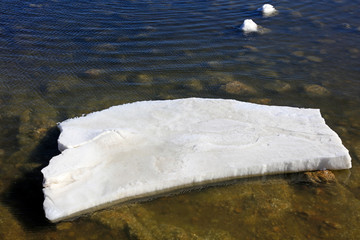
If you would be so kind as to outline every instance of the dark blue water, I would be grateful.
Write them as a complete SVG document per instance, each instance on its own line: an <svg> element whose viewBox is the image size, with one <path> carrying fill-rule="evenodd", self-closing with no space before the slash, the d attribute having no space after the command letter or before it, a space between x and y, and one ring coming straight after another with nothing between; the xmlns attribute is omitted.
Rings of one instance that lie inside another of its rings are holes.
<svg viewBox="0 0 360 240"><path fill-rule="evenodd" d="M330 1L270 1L279 11L275 17L263 17L256 9L266 2L256 1L136 1L89 0L75 1L56 0L50 1L18 1L2 0L0 4L0 192L0 238L11 239L32 238L57 239L102 237L110 239L115 238L163 239L175 238L246 239L292 239L319 238L356 239L359 233L356 226L360 218L353 211L360 208L360 135L360 28L359 1L342 0ZM46 222L41 209L42 200L41 185L42 177L39 171L56 154L57 122L114 105L140 100L171 99L191 96L227 98L266 104L320 108L327 122L340 136L351 153L354 168L347 172L336 172L339 181L334 185L308 186L292 184L291 176L279 176L274 179L241 181L229 186L215 187L147 202L119 206L115 209L102 211L64 224L52 225ZM250 18L265 29L263 33L244 34L239 28L243 20Z"/></svg>

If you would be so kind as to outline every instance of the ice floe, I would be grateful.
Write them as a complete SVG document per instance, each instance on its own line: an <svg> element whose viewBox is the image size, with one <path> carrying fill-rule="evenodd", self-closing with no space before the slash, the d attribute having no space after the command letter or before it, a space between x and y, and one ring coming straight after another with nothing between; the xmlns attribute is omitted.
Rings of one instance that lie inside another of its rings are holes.
<svg viewBox="0 0 360 240"><path fill-rule="evenodd" d="M270 4L264 4L262 7L258 8L258 11L261 11L264 16L272 16L276 14L277 12L277 10Z"/></svg>
<svg viewBox="0 0 360 240"><path fill-rule="evenodd" d="M257 32L258 30L258 25L251 19L245 19L243 23L240 27L241 30L247 33L253 32Z"/></svg>
<svg viewBox="0 0 360 240"><path fill-rule="evenodd" d="M268 106L231 100L217 99L188 98L175 100L146 101L116 106L81 117L67 120L58 125L61 131L58 141L61 154L52 158L48 166L42 170L44 177L44 208L47 218L54 222L127 200L153 195L181 188L229 179L260 175L326 169L346 169L351 167L351 159L347 150L336 133L327 126L318 109L303 109L291 107Z"/></svg>

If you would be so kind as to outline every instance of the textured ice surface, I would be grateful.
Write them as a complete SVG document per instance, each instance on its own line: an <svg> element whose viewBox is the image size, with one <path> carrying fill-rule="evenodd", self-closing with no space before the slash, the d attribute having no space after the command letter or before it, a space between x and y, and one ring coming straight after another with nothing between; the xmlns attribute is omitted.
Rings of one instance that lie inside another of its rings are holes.
<svg viewBox="0 0 360 240"><path fill-rule="evenodd" d="M44 206L46 217L52 221L57 221L118 202L203 183L256 175L324 169L346 169L351 167L351 159L337 134L328 127L318 109L302 109L289 107L267 106L230 100L189 98L175 100L138 102L117 106L82 117L67 120L59 124L61 134L58 140L62 153L52 158L48 166L42 170L44 177Z"/></svg>
<svg viewBox="0 0 360 240"><path fill-rule="evenodd" d="M269 16L276 15L274 14L278 11L270 4L265 4L260 8L257 10L262 12L264 16Z"/></svg>
<svg viewBox="0 0 360 240"><path fill-rule="evenodd" d="M246 19L240 27L241 30L245 32L256 32L258 31L258 27L256 23L251 19Z"/></svg>

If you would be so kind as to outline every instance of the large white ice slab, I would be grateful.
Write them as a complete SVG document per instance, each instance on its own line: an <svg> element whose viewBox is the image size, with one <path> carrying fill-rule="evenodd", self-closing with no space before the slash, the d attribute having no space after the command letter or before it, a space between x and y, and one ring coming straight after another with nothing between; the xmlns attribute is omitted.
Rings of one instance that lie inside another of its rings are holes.
<svg viewBox="0 0 360 240"><path fill-rule="evenodd" d="M318 109L302 109L289 107L267 106L230 100L190 98L174 100L138 102L117 106L82 117L67 120L59 124L61 134L58 141L62 153L52 158L48 166L42 170L44 177L44 208L48 219L56 221L75 216L93 209L103 207L113 203L150 195L192 185L221 180L248 176L323 169L346 169L351 167L351 159L347 150L336 133L327 126Z"/></svg>

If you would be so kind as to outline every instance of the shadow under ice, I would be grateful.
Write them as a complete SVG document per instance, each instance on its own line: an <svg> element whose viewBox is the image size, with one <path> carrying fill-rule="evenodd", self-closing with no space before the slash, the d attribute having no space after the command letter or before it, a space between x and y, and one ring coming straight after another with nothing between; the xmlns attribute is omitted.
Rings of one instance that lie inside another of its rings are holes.
<svg viewBox="0 0 360 240"><path fill-rule="evenodd" d="M35 149L31 154L27 162L40 164L40 166L35 168L28 172L24 173L22 177L15 180L11 186L7 189L1 199L1 201L8 205L11 211L22 225L26 228L33 230L37 228L48 227L52 225L46 218L44 212L43 207L44 195L43 197L42 187L43 177L41 171L41 169L48 165L50 159L54 156L60 153L57 147L57 141L59 134L57 127L52 127L46 134Z"/></svg>

